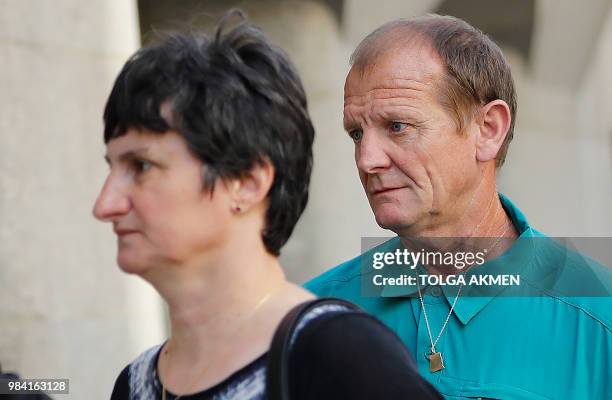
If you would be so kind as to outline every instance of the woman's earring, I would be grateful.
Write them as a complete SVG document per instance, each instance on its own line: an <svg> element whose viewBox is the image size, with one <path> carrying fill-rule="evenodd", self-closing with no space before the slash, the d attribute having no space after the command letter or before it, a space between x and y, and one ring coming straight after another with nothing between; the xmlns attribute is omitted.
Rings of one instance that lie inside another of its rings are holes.
<svg viewBox="0 0 612 400"><path fill-rule="evenodd" d="M241 212L241 208L238 204L234 204L232 207L232 211L235 213L239 213Z"/></svg>

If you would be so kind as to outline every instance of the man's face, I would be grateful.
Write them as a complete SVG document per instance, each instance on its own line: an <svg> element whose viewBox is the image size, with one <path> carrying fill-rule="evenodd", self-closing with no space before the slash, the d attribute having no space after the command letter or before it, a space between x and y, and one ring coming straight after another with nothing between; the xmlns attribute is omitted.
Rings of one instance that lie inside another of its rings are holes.
<svg viewBox="0 0 612 400"><path fill-rule="evenodd" d="M477 182L479 176L474 137L475 124L468 125L465 134L458 134L454 121L438 100L439 90L434 83L439 81L443 68L436 54L426 44L412 47L388 51L379 56L374 63L362 69L353 67L345 82L344 119L345 128L355 143L355 158L361 181L378 224L397 233L424 234L459 217L458 204L464 204L470 188Z"/></svg>

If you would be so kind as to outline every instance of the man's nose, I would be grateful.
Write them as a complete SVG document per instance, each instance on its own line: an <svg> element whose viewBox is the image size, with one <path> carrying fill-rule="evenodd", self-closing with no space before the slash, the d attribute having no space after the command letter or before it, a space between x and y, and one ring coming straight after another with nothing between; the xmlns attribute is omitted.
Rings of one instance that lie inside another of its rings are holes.
<svg viewBox="0 0 612 400"><path fill-rule="evenodd" d="M390 159L386 151L384 139L375 131L371 130L367 131L364 130L362 138L356 150L356 161L358 169L363 172L369 174L377 173L390 167L391 163Z"/></svg>
<svg viewBox="0 0 612 400"><path fill-rule="evenodd" d="M127 188L122 187L121 183L117 180L113 179L111 174L107 179L102 188L94 205L93 212L94 217L103 222L112 222L119 217L124 215L129 211L131 203L126 191Z"/></svg>

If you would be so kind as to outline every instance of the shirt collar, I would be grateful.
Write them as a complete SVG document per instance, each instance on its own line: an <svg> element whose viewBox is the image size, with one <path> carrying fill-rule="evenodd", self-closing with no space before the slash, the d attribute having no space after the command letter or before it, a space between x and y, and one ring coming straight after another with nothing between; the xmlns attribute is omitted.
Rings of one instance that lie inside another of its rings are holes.
<svg viewBox="0 0 612 400"><path fill-rule="evenodd" d="M533 259L531 251L523 246L531 246L531 241L515 241L513 245L502 255L473 269L466 274L466 279L485 270L487 274L519 274ZM465 285L462 289L461 298L457 301L453 311L458 319L465 325L477 314L495 297L505 288L498 286L491 288L482 289L482 287ZM519 238L533 237L534 233L523 213L503 194L499 193L499 197L504 208L519 233ZM416 287L404 286L385 286L381 293L381 297L412 297L417 295ZM456 289L442 289L449 304L453 303L456 293ZM395 243L399 244L399 240Z"/></svg>

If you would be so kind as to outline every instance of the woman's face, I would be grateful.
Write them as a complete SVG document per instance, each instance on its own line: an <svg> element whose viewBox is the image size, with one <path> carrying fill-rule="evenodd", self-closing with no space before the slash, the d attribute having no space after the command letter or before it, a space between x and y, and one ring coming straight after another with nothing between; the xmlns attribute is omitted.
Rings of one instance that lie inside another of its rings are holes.
<svg viewBox="0 0 612 400"><path fill-rule="evenodd" d="M110 141L107 145L106 159L110 166L110 172L95 203L93 213L98 220L112 223L118 242L118 263L124 272L142 274L157 266L181 265L205 259L222 246L226 238L231 215L231 200L224 184L217 180L212 193L202 190L203 174L201 162L189 152L185 141L176 131L158 134L145 130L129 129L126 134Z"/></svg>

